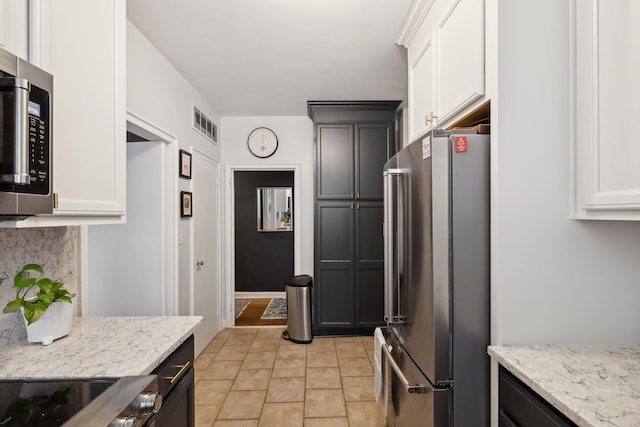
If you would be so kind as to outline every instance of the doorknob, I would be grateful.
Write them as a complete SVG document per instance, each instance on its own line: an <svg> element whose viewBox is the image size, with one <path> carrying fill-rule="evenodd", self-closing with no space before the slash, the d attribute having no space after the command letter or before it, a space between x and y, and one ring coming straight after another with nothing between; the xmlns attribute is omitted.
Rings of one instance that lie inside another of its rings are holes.
<svg viewBox="0 0 640 427"><path fill-rule="evenodd" d="M196 264L196 271L200 271L202 266L204 265L204 261L197 261Z"/></svg>

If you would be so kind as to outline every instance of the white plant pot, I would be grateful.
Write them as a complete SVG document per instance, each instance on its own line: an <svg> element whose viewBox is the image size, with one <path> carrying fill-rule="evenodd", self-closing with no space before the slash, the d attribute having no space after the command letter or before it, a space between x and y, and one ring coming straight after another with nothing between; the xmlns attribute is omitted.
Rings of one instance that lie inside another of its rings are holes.
<svg viewBox="0 0 640 427"><path fill-rule="evenodd" d="M26 326L27 332L27 338L29 342L41 342L44 346L53 342L53 340L63 337L70 333L73 316L73 298L72 303L64 302L55 302L51 304L43 316L35 322L30 325L27 324L27 320L22 316Z"/></svg>

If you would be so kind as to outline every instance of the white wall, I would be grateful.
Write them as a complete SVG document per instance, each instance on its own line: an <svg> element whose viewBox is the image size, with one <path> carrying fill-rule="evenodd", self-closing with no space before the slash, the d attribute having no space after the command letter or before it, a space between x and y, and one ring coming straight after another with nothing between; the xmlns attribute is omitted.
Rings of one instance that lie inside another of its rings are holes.
<svg viewBox="0 0 640 427"><path fill-rule="evenodd" d="M493 182L493 238L492 271L494 330L493 342L499 344L610 342L639 341L640 335L640 222L620 222L577 221L569 219L570 184L569 45L570 25L569 0L511 0L498 2L498 87L492 107Z"/></svg>
<svg viewBox="0 0 640 427"><path fill-rule="evenodd" d="M175 184L177 188L176 195L181 191L191 191L191 180L178 178L177 164L177 152L180 148L189 151L195 148L216 160L220 161L220 118L213 108L197 91L140 32L132 23L128 21L127 30L127 111L158 128L175 139L178 144L172 144L171 150L176 157ZM181 288L179 314L187 314L188 310L185 291L185 286L191 286L192 258L191 248L192 244L192 228L190 219L179 219L179 227L184 238L183 244L179 246L178 256L179 284ZM192 129L192 118L194 105L218 126L218 144L214 144ZM175 207L179 209L177 195Z"/></svg>
<svg viewBox="0 0 640 427"><path fill-rule="evenodd" d="M222 117L223 134L222 159L227 168L234 165L250 168L270 167L274 165L294 167L299 167L299 178L300 212L294 213L295 219L294 228L299 231L301 240L300 269L296 274L308 274L313 276L313 245L314 231L313 227L314 205L314 181L313 122L305 115L295 117ZM278 149L274 155L266 159L259 159L251 154L247 146L247 138L250 132L257 127L267 127L273 130L278 137ZM226 232L224 239L228 244L231 237L231 218L225 215L223 228ZM224 194L225 200L229 200L229 177L225 176ZM233 287L233 283L228 283L229 289Z"/></svg>

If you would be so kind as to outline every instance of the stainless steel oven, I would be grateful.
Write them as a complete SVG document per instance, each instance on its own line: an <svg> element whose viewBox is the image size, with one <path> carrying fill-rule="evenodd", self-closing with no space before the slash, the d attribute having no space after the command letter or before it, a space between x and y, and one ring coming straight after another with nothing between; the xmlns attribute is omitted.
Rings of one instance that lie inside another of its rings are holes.
<svg viewBox="0 0 640 427"><path fill-rule="evenodd" d="M158 390L158 380L156 375L122 377L118 379L105 379L93 378L89 379L55 380L48 379L36 380L0 380L0 425L13 426L46 427L138 427L145 426L152 415L158 412L162 404L162 397Z"/></svg>
<svg viewBox="0 0 640 427"><path fill-rule="evenodd" d="M0 380L0 426L59 427L195 427L194 338L192 334L155 368L150 375L128 376L117 378L84 378L54 379L48 378L23 380L19 379Z"/></svg>
<svg viewBox="0 0 640 427"><path fill-rule="evenodd" d="M52 176L52 105L53 79L52 75L41 69L0 48L0 219L18 219L37 214L51 214L53 207Z"/></svg>

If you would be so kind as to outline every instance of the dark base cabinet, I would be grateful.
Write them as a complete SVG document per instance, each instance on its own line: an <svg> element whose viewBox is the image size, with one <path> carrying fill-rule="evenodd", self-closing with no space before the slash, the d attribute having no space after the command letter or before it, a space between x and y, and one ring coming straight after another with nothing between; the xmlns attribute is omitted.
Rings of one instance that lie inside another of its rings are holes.
<svg viewBox="0 0 640 427"><path fill-rule="evenodd" d="M159 412L152 417L146 425L150 427L195 427L195 409L194 358L194 339L193 334L152 372L158 376L159 390L163 397L163 403Z"/></svg>
<svg viewBox="0 0 640 427"><path fill-rule="evenodd" d="M536 393L501 366L499 376L499 427L577 427L577 425L570 420Z"/></svg>

